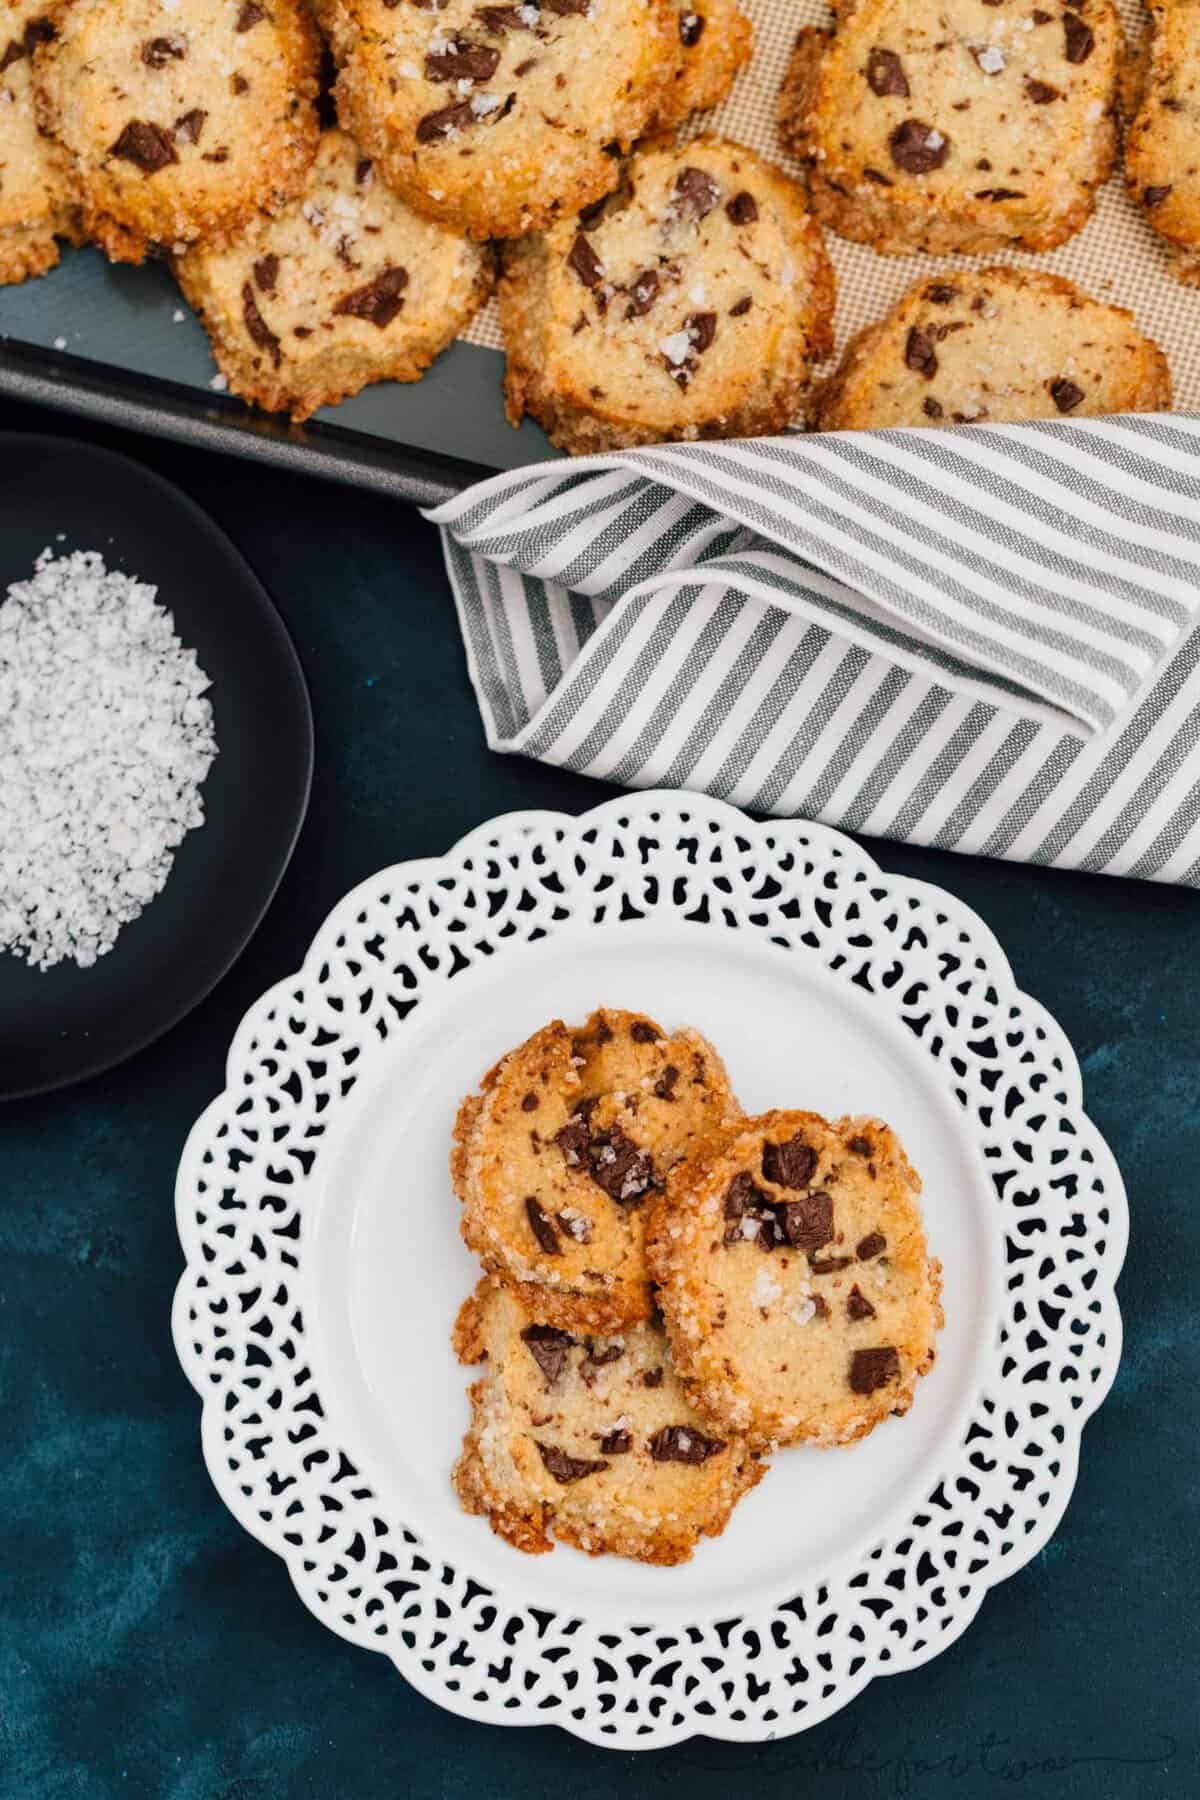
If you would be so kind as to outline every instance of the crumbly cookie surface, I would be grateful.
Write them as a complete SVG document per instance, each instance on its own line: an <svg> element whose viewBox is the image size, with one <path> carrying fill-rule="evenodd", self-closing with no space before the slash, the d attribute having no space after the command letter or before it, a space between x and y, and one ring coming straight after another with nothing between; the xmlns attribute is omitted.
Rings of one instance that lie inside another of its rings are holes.
<svg viewBox="0 0 1200 1800"><path fill-rule="evenodd" d="M495 1532L526 1553L548 1552L556 1539L592 1554L606 1552L669 1566L689 1559L699 1538L721 1534L738 1499L759 1481L766 1468L738 1436L715 1429L695 1411L675 1373L667 1340L655 1324L634 1325L618 1336L594 1336L540 1324L510 1291L485 1280L460 1313L453 1341L462 1361L486 1360L486 1373L471 1387L472 1421L452 1480L465 1511L486 1516Z"/></svg>
<svg viewBox="0 0 1200 1800"><path fill-rule="evenodd" d="M298 421L380 379L414 381L469 320L491 290L491 251L415 213L377 178L373 166L346 134L332 129L324 133L302 193L275 215L259 215L224 247L197 246L175 260L176 277L210 333L216 359L233 392L271 411L287 411Z"/></svg>
<svg viewBox="0 0 1200 1800"><path fill-rule="evenodd" d="M813 362L829 353L835 282L818 229L805 210L802 192L776 168L736 144L700 138L683 146L644 151L630 159L617 191L601 205L509 247L498 295L506 350L506 404L514 425L528 411L563 450L585 452L655 441L755 434L781 429L795 414Z"/></svg>
<svg viewBox="0 0 1200 1800"><path fill-rule="evenodd" d="M917 283L882 321L865 329L848 344L837 372L813 392L812 424L824 430L943 425L1169 409L1172 388L1165 357L1125 310L1094 301L1064 279L1035 271L997 267L948 273Z"/></svg>
<svg viewBox="0 0 1200 1800"><path fill-rule="evenodd" d="M466 1243L534 1308L540 1320L570 1329L612 1330L650 1316L651 1302L644 1257L644 1205L677 1160L738 1111L721 1059L701 1035L688 1029L668 1034L644 1015L600 1010L577 1030L555 1020L505 1057L461 1105L450 1168L463 1208L461 1228Z"/></svg>
<svg viewBox="0 0 1200 1800"><path fill-rule="evenodd" d="M54 33L45 0L6 0L0 8L0 283L14 283L46 272L60 260L56 238L77 236L75 213L71 204L66 162L60 150L37 128L33 92L32 66L41 46L51 41Z"/></svg>
<svg viewBox="0 0 1200 1800"><path fill-rule="evenodd" d="M318 129L315 107L320 42L304 0L179 0L171 7L154 0L75 0L56 15L59 38L37 55L36 78L39 117L60 141L70 161L87 231L114 260L140 262L151 245L183 246L202 237L214 241L243 224L260 207L273 208L298 191L316 148Z"/></svg>
<svg viewBox="0 0 1200 1800"><path fill-rule="evenodd" d="M677 42L675 69L659 110L656 126L664 129L684 119L691 111L714 107L725 97L740 68L749 60L753 52L753 27L734 0L673 0L672 11Z"/></svg>
<svg viewBox="0 0 1200 1800"><path fill-rule="evenodd" d="M1130 194L1145 211L1148 221L1170 247L1173 272L1188 285L1200 285L1200 0L1150 0L1152 35L1140 107L1127 135L1125 170Z"/></svg>
<svg viewBox="0 0 1200 1800"><path fill-rule="evenodd" d="M800 33L780 98L780 129L785 142L807 163L812 207L823 224L882 253L986 253L1006 245L1037 251L1053 248L1078 231L1092 213L1095 190L1112 172L1117 146L1116 119L1123 39L1113 0L1066 5L1053 0L946 0L932 9L916 0L862 0L840 10L833 35L810 27Z"/></svg>
<svg viewBox="0 0 1200 1800"><path fill-rule="evenodd" d="M320 13L340 69L337 86L338 115L378 164L387 182L422 211L484 238L521 235L593 200L613 187L619 171L608 146L625 147L645 129L674 75L678 38L671 0L531 0L524 4L481 5L478 0L443 0L438 6L408 0L323 0Z"/></svg>
<svg viewBox="0 0 1200 1800"><path fill-rule="evenodd" d="M846 1118L830 1123L811 1113L775 1112L731 1126L675 1170L647 1218L647 1255L677 1366L697 1403L724 1428L742 1431L757 1442L843 1444L863 1436L887 1415L908 1411L917 1379L932 1366L941 1318L940 1265L928 1256L918 1201L920 1182L893 1133L878 1119Z"/></svg>

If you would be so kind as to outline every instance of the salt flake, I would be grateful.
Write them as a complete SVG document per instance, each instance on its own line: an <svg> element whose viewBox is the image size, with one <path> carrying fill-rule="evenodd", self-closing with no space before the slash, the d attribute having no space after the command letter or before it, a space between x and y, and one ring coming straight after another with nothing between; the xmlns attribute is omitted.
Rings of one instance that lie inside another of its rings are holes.
<svg viewBox="0 0 1200 1800"><path fill-rule="evenodd" d="M671 363L677 365L682 364L690 354L692 346L688 330L681 330L660 341L658 348L661 354Z"/></svg>

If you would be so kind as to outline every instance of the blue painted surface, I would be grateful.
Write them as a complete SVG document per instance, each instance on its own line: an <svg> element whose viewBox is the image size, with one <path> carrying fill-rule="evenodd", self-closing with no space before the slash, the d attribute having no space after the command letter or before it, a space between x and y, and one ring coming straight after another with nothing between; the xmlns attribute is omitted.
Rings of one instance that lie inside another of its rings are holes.
<svg viewBox="0 0 1200 1800"><path fill-rule="evenodd" d="M304 1611L277 1560L243 1534L216 1497L200 1461L197 1402L173 1359L168 1310L180 1263L172 1216L173 1171L190 1122L221 1085L224 1049L242 1012L263 988L295 967L323 915L348 887L388 861L437 852L493 813L534 804L580 811L603 796L598 785L485 752L434 534L411 513L381 500L76 426L157 466L211 512L263 577L293 632L313 691L318 757L312 812L275 906L244 958L194 1016L129 1065L76 1090L0 1110L0 1795L6 1800L375 1800L375 1796L663 1796L820 1795L822 1800L1156 1799L1200 1794L1195 1547L1200 1530L1196 1403L1200 1362L1197 1056L1200 902L1194 894L875 845L883 866L941 883L982 913L1008 951L1019 980L1061 1018L1083 1062L1089 1108L1115 1148L1130 1186L1133 1240L1121 1290L1128 1349L1113 1395L1086 1433L1078 1490L1056 1538L1030 1568L995 1591L964 1638L927 1668L878 1682L831 1723L776 1746L740 1747L702 1741L641 1757L593 1750L552 1729L508 1733L449 1717L412 1692L383 1661L335 1639ZM57 428L58 420L0 406L0 427Z"/></svg>

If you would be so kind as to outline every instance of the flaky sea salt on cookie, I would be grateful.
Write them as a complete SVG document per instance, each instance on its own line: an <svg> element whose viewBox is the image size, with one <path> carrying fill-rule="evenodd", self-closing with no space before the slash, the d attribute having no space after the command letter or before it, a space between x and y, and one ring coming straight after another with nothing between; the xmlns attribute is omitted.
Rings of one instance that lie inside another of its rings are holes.
<svg viewBox="0 0 1200 1800"><path fill-rule="evenodd" d="M600 1010L575 1030L555 1020L505 1057L460 1106L451 1165L455 1188L463 1203L462 1236L488 1267L524 1295L541 1320L568 1328L613 1329L650 1316L651 1303L644 1258L644 1204L662 1186L671 1167L708 1133L739 1113L720 1057L699 1033L685 1029L668 1035L653 1019L626 1011Z"/></svg>
<svg viewBox="0 0 1200 1800"><path fill-rule="evenodd" d="M460 1313L453 1340L460 1359L471 1364L486 1358L486 1371L471 1389L472 1421L452 1480L466 1512L485 1515L496 1533L527 1553L549 1551L555 1539L593 1554L608 1552L659 1565L687 1561L701 1536L721 1534L738 1499L761 1479L766 1467L734 1433L718 1432L695 1411L673 1369L670 1349L658 1325L639 1324L618 1335L597 1336L538 1323L511 1292L485 1280Z"/></svg>
<svg viewBox="0 0 1200 1800"><path fill-rule="evenodd" d="M1097 189L1111 174L1117 150L1117 111L1124 45L1114 0L944 0L934 9L923 0L862 0L839 9L835 31L801 30L780 97L779 118L782 140L807 166L812 205L819 219L844 236L886 254L963 252L985 254L1007 244L1038 252L1058 246L1087 223Z"/></svg>
<svg viewBox="0 0 1200 1800"><path fill-rule="evenodd" d="M609 191L618 176L611 148L626 148L647 128L675 74L678 43L671 0L526 0L520 4L481 4L479 0L321 0L318 9L340 71L336 90L339 117L378 164L383 177L418 209L481 238L513 236L544 226Z"/></svg>
<svg viewBox="0 0 1200 1800"><path fill-rule="evenodd" d="M940 1265L928 1255L918 1201L920 1183L892 1130L874 1118L846 1118L830 1123L810 1112L775 1112L731 1125L675 1170L647 1216L647 1256L677 1366L698 1404L725 1429L745 1431L755 1442L843 1444L861 1437L888 1415L908 1411L917 1379L933 1365L936 1334L942 1324Z"/></svg>
<svg viewBox="0 0 1200 1800"><path fill-rule="evenodd" d="M304 0L179 0L169 9L159 0L74 0L54 13L58 38L37 55L35 77L39 119L61 144L70 162L86 231L113 260L140 262L152 245L173 246L216 239L245 222L259 208L277 205L298 190L316 149L319 38Z"/></svg>
<svg viewBox="0 0 1200 1800"><path fill-rule="evenodd" d="M1030 269L995 267L981 270L958 270L916 283L883 320L861 331L847 346L838 370L811 395L811 421L818 429L835 430L960 424L1168 410L1172 399L1167 359L1124 309L1096 301L1062 278Z"/></svg>
<svg viewBox="0 0 1200 1800"><path fill-rule="evenodd" d="M417 214L379 181L373 166L346 134L333 130L324 133L302 193L276 215L261 215L223 247L198 246L174 261L183 292L201 316L230 390L268 410L287 411L298 421L378 380L415 381L474 314L491 290L493 265L490 251Z"/></svg>
<svg viewBox="0 0 1200 1800"><path fill-rule="evenodd" d="M803 193L784 173L735 143L700 138L682 146L644 150L631 158L612 197L547 232L508 247L498 296L506 353L506 407L512 424L527 412L538 420L556 445L573 453L652 442L759 434L780 430L794 417L813 362L831 352L834 280L818 227L806 213Z"/></svg>
<svg viewBox="0 0 1200 1800"><path fill-rule="evenodd" d="M66 158L59 147L37 129L33 91L33 62L43 46L53 41L55 32L45 0L9 0L0 6L0 283L16 283L44 273L59 262L58 237L78 238L78 219L71 201Z"/></svg>

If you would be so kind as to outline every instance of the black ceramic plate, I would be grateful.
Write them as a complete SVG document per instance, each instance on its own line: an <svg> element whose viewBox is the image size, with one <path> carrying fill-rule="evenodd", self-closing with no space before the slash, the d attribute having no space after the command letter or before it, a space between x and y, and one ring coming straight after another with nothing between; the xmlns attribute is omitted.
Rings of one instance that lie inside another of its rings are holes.
<svg viewBox="0 0 1200 1800"><path fill-rule="evenodd" d="M0 952L0 1098L12 1098L67 1084L117 1063L157 1038L201 1000L237 958L262 918L287 866L307 808L314 752L311 713L300 663L282 623L259 581L217 527L174 486L123 456L61 438L0 433L0 606L9 583L28 576L40 551L101 550L107 564L158 586L158 601L173 612L178 633L209 677L218 755L202 791L206 822L181 844L165 887L137 920L123 928L112 951L87 970L69 961L41 973L13 954Z"/></svg>

